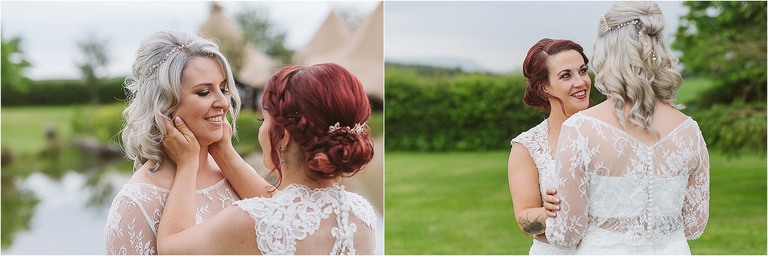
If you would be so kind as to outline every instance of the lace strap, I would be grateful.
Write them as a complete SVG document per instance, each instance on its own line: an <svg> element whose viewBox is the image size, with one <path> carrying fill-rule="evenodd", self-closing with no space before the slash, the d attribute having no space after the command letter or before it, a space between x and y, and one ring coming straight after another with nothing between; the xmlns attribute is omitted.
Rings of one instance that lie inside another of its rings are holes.
<svg viewBox="0 0 768 256"><path fill-rule="evenodd" d="M369 227L376 230L376 224L377 220L376 213L372 205L368 201L358 194L344 191L345 198L351 209L354 213L359 218Z"/></svg>
<svg viewBox="0 0 768 256"><path fill-rule="evenodd" d="M548 132L547 121L546 119L540 123L527 131L521 133L517 136L511 140L510 144L519 143L528 150L532 158L536 159L540 155L545 154L549 151L548 138Z"/></svg>

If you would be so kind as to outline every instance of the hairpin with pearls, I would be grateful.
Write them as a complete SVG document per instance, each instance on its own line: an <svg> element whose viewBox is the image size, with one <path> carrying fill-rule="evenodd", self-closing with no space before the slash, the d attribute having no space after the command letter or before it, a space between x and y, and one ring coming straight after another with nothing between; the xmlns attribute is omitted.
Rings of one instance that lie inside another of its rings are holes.
<svg viewBox="0 0 768 256"><path fill-rule="evenodd" d="M170 52L166 53L161 61L151 66L145 76L147 78L148 78L154 73L157 68L161 65L174 53L179 52L188 46L192 42L184 44L183 44L175 46Z"/></svg>
<svg viewBox="0 0 768 256"><path fill-rule="evenodd" d="M638 40L642 40L642 34L645 33L645 28L641 20L640 19L636 19L629 21L613 26L608 26L607 20L606 19L604 15L600 15L603 23L605 27L606 32L613 30L619 29L625 26L630 25L635 25L638 29L638 34L637 32ZM652 56L652 61L655 63L657 59L655 52L655 50L651 50Z"/></svg>

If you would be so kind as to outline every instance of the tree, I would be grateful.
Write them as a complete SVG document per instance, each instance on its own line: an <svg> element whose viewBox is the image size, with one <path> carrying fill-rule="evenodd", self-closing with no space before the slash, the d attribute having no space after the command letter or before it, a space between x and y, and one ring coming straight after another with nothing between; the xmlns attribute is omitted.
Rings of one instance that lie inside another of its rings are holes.
<svg viewBox="0 0 768 256"><path fill-rule="evenodd" d="M106 52L107 52L106 40L99 39L92 32L84 39L78 42L77 44L82 54L82 59L77 64L90 89L91 95L91 100L93 104L98 104L99 100L99 95L98 97L100 76L102 72L106 67L109 62L109 59Z"/></svg>
<svg viewBox="0 0 768 256"><path fill-rule="evenodd" d="M260 50L284 63L291 63L294 51L286 47L285 44L287 33L280 28L268 18L269 14L269 10L259 7L254 7L244 4L240 11L236 15L236 20L243 30L245 39L254 43Z"/></svg>
<svg viewBox="0 0 768 256"><path fill-rule="evenodd" d="M24 75L24 71L32 65L27 61L21 48L22 39L18 37L15 37L8 40L4 38L2 40L2 47L0 55L0 72L1 76L0 78L2 86L3 98L15 96L20 93L24 93L28 91L29 79Z"/></svg>
<svg viewBox="0 0 768 256"><path fill-rule="evenodd" d="M672 45L676 49L682 52L681 60L686 74L710 77L715 84L713 88L702 95L700 104L729 103L734 101L749 102L765 102L766 98L766 1L758 2L687 2L683 4L690 9L689 13L681 18L681 24L676 33L676 39Z"/></svg>

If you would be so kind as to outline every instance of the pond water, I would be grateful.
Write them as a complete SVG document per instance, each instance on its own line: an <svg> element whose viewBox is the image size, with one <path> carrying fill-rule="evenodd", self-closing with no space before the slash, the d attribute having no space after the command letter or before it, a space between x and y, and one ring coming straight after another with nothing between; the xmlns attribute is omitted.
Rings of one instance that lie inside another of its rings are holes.
<svg viewBox="0 0 768 256"><path fill-rule="evenodd" d="M121 159L96 166L82 166L76 167L87 171L59 170L51 171L42 166L42 171L35 171L25 177L11 177L15 169L4 167L4 171L3 184L3 222L2 232L4 245L0 250L0 254L105 254L103 231L111 201L119 190L130 178L130 173L125 171L131 169L131 163ZM383 254L384 221L380 212L377 232L377 254ZM23 195L15 198L15 194Z"/></svg>
<svg viewBox="0 0 768 256"><path fill-rule="evenodd" d="M89 199L93 197L95 192L87 183L87 178L82 174L75 172L68 172L58 181L38 172L31 175L19 184L20 188L32 191L39 200L29 225L30 230L17 233L12 245L8 248L2 248L2 254L104 254L104 235L103 230L110 202L103 204L90 205ZM117 188L128 181L130 175L114 173L108 173L103 181ZM117 189L114 192L104 196L110 198L115 196Z"/></svg>

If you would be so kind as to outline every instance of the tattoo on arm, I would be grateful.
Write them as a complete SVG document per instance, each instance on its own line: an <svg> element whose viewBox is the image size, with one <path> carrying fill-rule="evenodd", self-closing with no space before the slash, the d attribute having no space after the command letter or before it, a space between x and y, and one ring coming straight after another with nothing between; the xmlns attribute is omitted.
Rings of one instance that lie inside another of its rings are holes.
<svg viewBox="0 0 768 256"><path fill-rule="evenodd" d="M536 217L531 220L526 216L524 217L519 218L518 221L521 225L523 229L523 231L530 234L535 235L541 234L545 232L545 227L544 223L541 222L537 219L542 215L540 214Z"/></svg>

